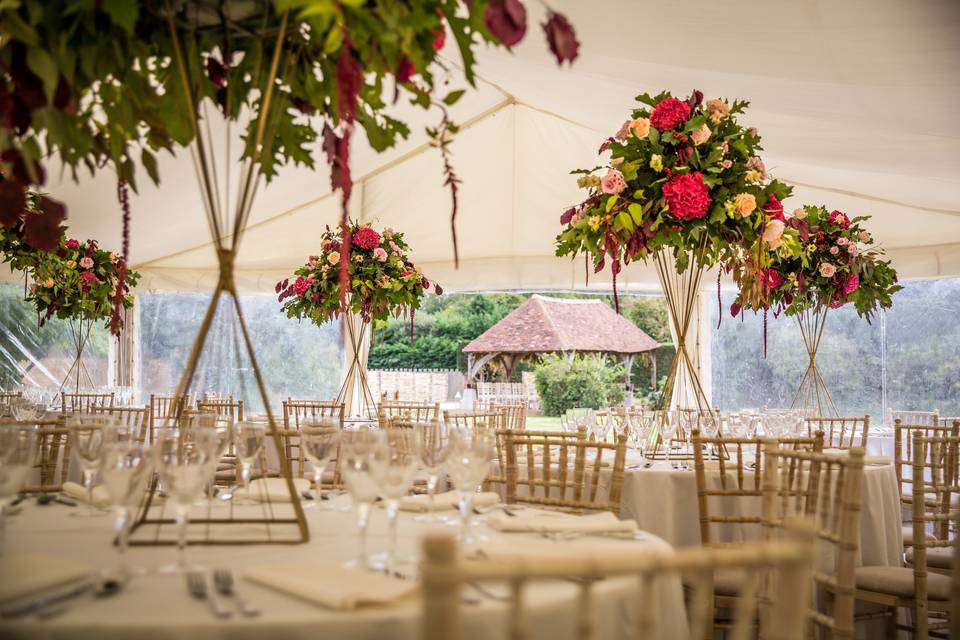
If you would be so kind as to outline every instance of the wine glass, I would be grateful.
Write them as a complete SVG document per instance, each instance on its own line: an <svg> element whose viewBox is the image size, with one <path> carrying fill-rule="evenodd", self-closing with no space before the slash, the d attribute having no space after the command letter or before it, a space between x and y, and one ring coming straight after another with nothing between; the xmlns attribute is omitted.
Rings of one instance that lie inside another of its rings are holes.
<svg viewBox="0 0 960 640"><path fill-rule="evenodd" d="M659 414L659 430L662 442L665 447L665 458L667 463L671 468L675 468L671 460L672 441L677 434L680 423L680 412L675 410L671 411L665 410Z"/></svg>
<svg viewBox="0 0 960 640"><path fill-rule="evenodd" d="M415 517L416 521L433 522L437 520L435 513L435 495L443 464L446 462L450 449L449 430L442 421L428 421L415 424L414 429L414 443L417 457L421 466L425 469L427 476L428 510L427 514Z"/></svg>
<svg viewBox="0 0 960 640"><path fill-rule="evenodd" d="M36 431L33 426L9 424L2 424L0 428L0 556L3 555L5 536L5 522L4 513L5 509L21 489L33 465L36 452Z"/></svg>
<svg viewBox="0 0 960 640"><path fill-rule="evenodd" d="M73 413L66 420L66 426L69 432L70 445L81 467L84 486L87 492L87 509L80 512L71 512L71 516L97 517L106 515L106 511L96 511L93 498L94 480L102 462L101 455L103 446L109 442L115 442L120 439L115 419L112 415L100 414Z"/></svg>
<svg viewBox="0 0 960 640"><path fill-rule="evenodd" d="M417 468L417 458L413 440L412 429L405 427L385 429L379 442L372 452L371 459L371 472L380 494L385 502L389 528L389 544L383 566L387 574L392 574L396 562L397 520L400 498L406 495L413 483Z"/></svg>
<svg viewBox="0 0 960 640"><path fill-rule="evenodd" d="M47 409L44 403L25 396L11 401L10 406L12 417L19 422L30 423L35 423L45 415Z"/></svg>
<svg viewBox="0 0 960 640"><path fill-rule="evenodd" d="M339 420L332 417L319 417L314 420L302 423L300 445L306 457L312 465L314 485L319 499L321 496L323 481L322 477L326 467L335 455L340 444L340 437ZM320 508L322 501L318 500L307 506Z"/></svg>
<svg viewBox="0 0 960 640"><path fill-rule="evenodd" d="M720 426L720 418L719 414L709 410L698 413L697 422L698 428L703 437L711 439L716 437L719 432ZM711 443L708 447L708 457L715 457L717 452L715 444Z"/></svg>
<svg viewBox="0 0 960 640"><path fill-rule="evenodd" d="M367 553L367 531L371 507L378 497L379 491L377 484L372 475L371 468L373 452L378 443L378 433L365 427L353 430L345 430L342 434L340 457L341 472L347 488L353 500L360 540L359 552L356 560L346 563L347 567L368 568L369 564Z"/></svg>
<svg viewBox="0 0 960 640"><path fill-rule="evenodd" d="M451 434L453 441L449 458L447 462L447 471L454 486L458 491L463 543L470 544L476 541L470 536L470 520L472 513L474 496L487 474L494 456L494 433L486 429L462 429Z"/></svg>
<svg viewBox="0 0 960 640"><path fill-rule="evenodd" d="M143 495L147 478L152 471L153 460L147 447L135 441L126 441L106 444L102 452L101 475L111 503L116 515L115 526L120 576L127 576L131 573L125 555L131 524L131 515Z"/></svg>
<svg viewBox="0 0 960 640"><path fill-rule="evenodd" d="M188 428L183 432L185 441L195 442L201 449L210 452L206 460L208 495L212 500L216 491L216 485L218 466L230 447L234 444L235 425L231 414L219 414L215 412L190 413L188 420ZM232 499L233 493L237 488L235 484L228 493L228 499ZM173 418L174 423L178 422Z"/></svg>
<svg viewBox="0 0 960 640"><path fill-rule="evenodd" d="M609 412L604 416L597 415L592 409L589 415L590 422L588 428L590 433L600 442L605 441L610 429L612 425L612 416Z"/></svg>
<svg viewBox="0 0 960 640"><path fill-rule="evenodd" d="M238 422L234 430L235 442L235 451L240 467L241 481L245 492L249 497L249 488L253 464L262 450L267 428L267 423L261 420L244 420Z"/></svg>
<svg viewBox="0 0 960 640"><path fill-rule="evenodd" d="M160 568L161 572L184 573L189 570L186 560L186 538L190 507L201 497L209 478L209 461L215 454L216 440L211 438L194 438L190 432L186 430L182 433L171 430L162 432L157 441L155 459L166 494L174 510L177 529L178 558L176 564Z"/></svg>

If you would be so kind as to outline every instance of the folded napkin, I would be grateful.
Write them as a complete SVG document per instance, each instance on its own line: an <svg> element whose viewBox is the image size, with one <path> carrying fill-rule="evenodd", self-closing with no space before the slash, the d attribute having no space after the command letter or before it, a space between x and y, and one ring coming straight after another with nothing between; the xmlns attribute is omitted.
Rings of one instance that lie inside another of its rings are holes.
<svg viewBox="0 0 960 640"><path fill-rule="evenodd" d="M403 511L424 512L429 511L429 500L427 495L413 495L402 498L399 502L399 509ZM439 511L457 509L459 504L459 491L449 491L435 495L435 510ZM487 507L497 504L500 500L500 496L494 492L480 492L473 497L473 506L481 508Z"/></svg>
<svg viewBox="0 0 960 640"><path fill-rule="evenodd" d="M89 494L86 488L82 485L78 483L68 481L63 484L61 491L67 496L78 501L86 503L89 501ZM112 503L109 493L105 486L101 485L95 485L93 489L93 505L99 508L109 508Z"/></svg>
<svg viewBox="0 0 960 640"><path fill-rule="evenodd" d="M285 565L255 567L244 572L244 577L248 580L315 604L334 609L342 610L365 606L389 604L414 593L418 588L417 583L387 576L383 574L345 568L337 564L318 561L308 561Z"/></svg>
<svg viewBox="0 0 960 640"><path fill-rule="evenodd" d="M503 532L560 532L583 533L616 533L636 531L637 527L635 520L620 520L611 512L583 515L577 515L537 510L525 510L509 515L505 513L492 513L487 516L486 522L490 527Z"/></svg>
<svg viewBox="0 0 960 640"><path fill-rule="evenodd" d="M94 573L93 567L67 558L38 554L0 555L0 604L8 603L40 592L69 584L90 576Z"/></svg>
<svg viewBox="0 0 960 640"><path fill-rule="evenodd" d="M277 503L284 502L290 503L290 493L284 478L258 478L250 482L249 492L239 488L235 494L235 498L246 499L263 502L269 501ZM295 489L295 496L298 500L302 491L310 490L311 482L304 478L294 478L293 482Z"/></svg>

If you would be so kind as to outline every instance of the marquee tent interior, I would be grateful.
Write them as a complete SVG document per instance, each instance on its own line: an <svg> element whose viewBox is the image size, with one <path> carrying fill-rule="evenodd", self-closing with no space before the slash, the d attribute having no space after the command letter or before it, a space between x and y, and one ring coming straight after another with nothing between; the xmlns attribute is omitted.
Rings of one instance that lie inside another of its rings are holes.
<svg viewBox="0 0 960 640"><path fill-rule="evenodd" d="M529 38L512 52L480 51L477 87L451 110L463 129L452 146L456 171L463 181L456 224L461 261L455 270L450 232L450 194L442 185L440 153L429 145L422 128L440 117L403 104L396 107L411 124L411 137L384 154L373 153L361 132L354 140L353 172L360 179L350 206L352 218L404 230L414 250L413 259L449 291L584 288L584 262L555 258L553 244L561 211L581 198L569 170L598 165L597 147L629 114L635 95L644 92L702 90L707 97L723 95L752 101L745 120L762 132L767 167L796 189L787 209L807 201L873 217L871 228L904 278L960 276L960 138L954 112L960 100L960 4L950 0L904 3L893 0L810 0L788 3L686 1L636 5L624 11L624 2L554 1L576 26L583 46L574 67L558 69L538 38ZM131 262L142 274L141 291L205 291L214 287L217 269L189 154L184 150L161 159L159 189L142 177L133 203ZM237 263L237 284L246 292L267 292L315 249L321 229L338 221L338 195L331 192L326 166L288 168L259 192ZM115 197L115 178L107 171L78 181L52 170L48 190L68 204L72 236L97 238L106 246L120 247L121 213ZM654 288L654 270L633 264L619 279L623 288ZM465 86L452 37L445 48L450 89ZM534 3L529 28L538 30L544 9ZM589 278L589 287L609 288L609 274Z"/></svg>

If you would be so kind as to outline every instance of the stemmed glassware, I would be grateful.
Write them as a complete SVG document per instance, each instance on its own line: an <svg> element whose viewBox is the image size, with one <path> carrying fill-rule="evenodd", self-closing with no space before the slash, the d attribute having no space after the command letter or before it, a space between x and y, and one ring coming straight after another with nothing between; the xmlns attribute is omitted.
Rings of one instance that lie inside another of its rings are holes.
<svg viewBox="0 0 960 640"><path fill-rule="evenodd" d="M461 518L463 543L470 544L475 542L470 533L470 520L473 508L473 497L489 471L494 455L494 432L483 428L457 430L451 433L453 441L447 467L451 481L459 493L459 507Z"/></svg>
<svg viewBox="0 0 960 640"><path fill-rule="evenodd" d="M81 467L84 487L87 493L87 507L85 511L78 512L74 511L70 515L90 517L105 516L105 512L95 509L93 494L94 480L102 462L101 453L105 444L118 441L120 437L117 424L113 416L101 414L74 413L66 418L66 425L69 431L70 445Z"/></svg>
<svg viewBox="0 0 960 640"><path fill-rule="evenodd" d="M183 438L195 443L200 448L210 453L206 458L207 485L209 489L209 498L214 496L218 466L230 447L234 445L235 435L235 425L232 417L228 414L219 414L215 412L201 412L179 418L169 418L174 428L177 423L187 422L187 428L183 433Z"/></svg>
<svg viewBox="0 0 960 640"><path fill-rule="evenodd" d="M249 489L252 470L253 465L258 455L262 450L268 423L261 420L244 420L238 422L234 430L235 442L235 451L240 467L241 481L245 492L249 497Z"/></svg>
<svg viewBox="0 0 960 640"><path fill-rule="evenodd" d="M189 568L186 561L186 539L190 507L201 497L210 477L210 460L216 456L217 439L209 437L194 437L194 429L162 431L155 446L157 464L163 486L174 511L177 530L178 559L175 565L160 568L161 572L185 573Z"/></svg>
<svg viewBox="0 0 960 640"><path fill-rule="evenodd" d="M659 431L662 442L665 448L665 459L667 464L674 468L671 458L672 442L677 433L680 423L679 411L672 411L664 410L659 413Z"/></svg>
<svg viewBox="0 0 960 640"><path fill-rule="evenodd" d="M698 429L705 438L715 438L719 432L721 419L719 413L707 410L699 413L697 417ZM708 457L717 457L717 451L715 445L711 444L709 446Z"/></svg>
<svg viewBox="0 0 960 640"><path fill-rule="evenodd" d="M419 463L425 470L427 477L428 510L427 514L416 516L415 520L427 522L433 522L437 520L435 513L435 495L442 468L448 457L450 450L450 435L448 427L440 420L418 423L414 425L414 442L416 453Z"/></svg>
<svg viewBox="0 0 960 640"><path fill-rule="evenodd" d="M120 441L104 445L102 455L101 474L112 506L116 515L115 526L120 575L127 577L130 573L125 554L132 520L131 516L144 493L147 479L153 468L153 460L148 447L135 441Z"/></svg>
<svg viewBox="0 0 960 640"><path fill-rule="evenodd" d="M323 475L326 467L334 457L340 444L340 434L339 419L332 417L317 417L316 419L301 425L300 445L306 458L310 461L313 471L313 478L318 500L311 503L307 507L323 508L320 498L322 493Z"/></svg>
<svg viewBox="0 0 960 640"><path fill-rule="evenodd" d="M397 519L400 499L406 495L413 483L417 468L417 460L411 429L404 427L386 429L382 434L380 441L373 451L371 457L371 471L381 496L385 502L389 528L389 544L383 566L386 572L392 574L397 558L396 552L397 538Z"/></svg>
<svg viewBox="0 0 960 640"><path fill-rule="evenodd" d="M0 428L0 556L2 556L5 544L5 525L4 510L15 497L22 487L33 465L36 453L36 430L34 426L2 424Z"/></svg>
<svg viewBox="0 0 960 640"><path fill-rule="evenodd" d="M374 450L378 444L378 432L367 428L360 428L353 430L346 430L341 434L340 463L341 473L353 501L359 535L360 548L356 560L348 562L347 566L358 568L369 568L369 562L367 554L367 531L371 507L378 497L379 488L372 474L372 461Z"/></svg>

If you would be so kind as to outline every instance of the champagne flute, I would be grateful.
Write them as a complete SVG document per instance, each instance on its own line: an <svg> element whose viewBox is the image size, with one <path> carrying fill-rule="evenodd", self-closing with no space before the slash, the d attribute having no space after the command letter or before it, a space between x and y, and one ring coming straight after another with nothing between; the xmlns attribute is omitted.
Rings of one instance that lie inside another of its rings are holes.
<svg viewBox="0 0 960 640"><path fill-rule="evenodd" d="M249 490L252 468L257 456L262 450L267 427L267 423L261 420L244 420L238 422L234 431L235 439L235 450L240 466L241 481L245 492L249 498Z"/></svg>
<svg viewBox="0 0 960 640"><path fill-rule="evenodd" d="M104 484L116 515L115 526L120 576L130 576L130 570L126 560L126 551L131 524L131 516L143 495L147 478L152 471L152 460L149 450L146 446L134 441L109 443L103 448L101 471Z"/></svg>
<svg viewBox="0 0 960 640"><path fill-rule="evenodd" d="M476 541L470 534L470 523L473 507L473 498L488 472L494 456L494 433L487 429L464 429L456 432L453 439L454 441L447 464L448 473L453 484L460 494L459 507L461 518L461 534L464 544L471 544Z"/></svg>
<svg viewBox="0 0 960 640"><path fill-rule="evenodd" d="M71 516L97 517L106 515L106 512L95 510L93 494L94 480L101 464L101 452L105 443L119 441L116 423L113 416L98 414L75 413L67 418L66 425L69 431L70 445L81 467L83 478L83 483L87 493L87 507L85 511L71 512Z"/></svg>
<svg viewBox="0 0 960 640"><path fill-rule="evenodd" d="M346 562L346 566L364 569L369 567L369 560L367 556L367 531L371 507L378 497L379 491L371 472L372 454L378 442L378 435L376 431L365 428L343 431L340 455L341 459L341 471L347 488L352 497L360 541L358 556L355 560Z"/></svg>
<svg viewBox="0 0 960 640"><path fill-rule="evenodd" d="M323 481L322 477L326 467L336 454L340 443L340 435L339 420L331 417L320 417L313 421L304 423L301 429L301 435L300 444L305 455L312 465L314 486L318 498L321 498ZM310 503L307 508L315 507L321 508L321 500Z"/></svg>
<svg viewBox="0 0 960 640"><path fill-rule="evenodd" d="M397 536L397 519L400 499L407 494L413 483L417 468L417 458L414 450L412 429L405 427L388 428L383 434L377 446L373 449L371 457L371 471L381 496L385 502L389 528L389 546L383 562L383 569L392 575L397 558L396 552Z"/></svg>
<svg viewBox="0 0 960 640"><path fill-rule="evenodd" d="M190 569L186 561L186 539L190 508L201 496L209 478L209 459L215 455L214 446L215 440L209 438L203 439L192 438L188 430L182 433L170 430L161 434L156 445L156 461L167 496L174 509L177 534L178 557L176 564L163 567L158 571L168 573L185 573Z"/></svg>
<svg viewBox="0 0 960 640"><path fill-rule="evenodd" d="M22 487L33 465L36 452L36 431L33 426L9 424L1 424L0 429L0 556L2 556L5 544L5 520L4 515L5 509L13 500Z"/></svg>
<svg viewBox="0 0 960 640"><path fill-rule="evenodd" d="M415 520L426 522L433 522L437 521L435 514L435 495L442 468L449 454L450 444L450 437L449 430L441 420L419 423L414 426L415 444L417 456L427 475L428 513L421 516L417 516Z"/></svg>

